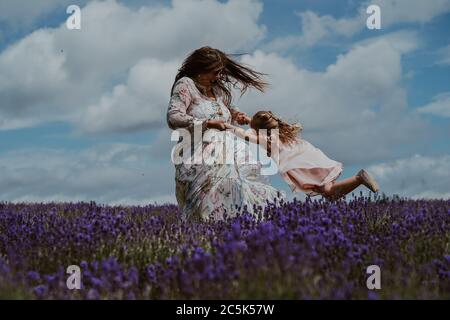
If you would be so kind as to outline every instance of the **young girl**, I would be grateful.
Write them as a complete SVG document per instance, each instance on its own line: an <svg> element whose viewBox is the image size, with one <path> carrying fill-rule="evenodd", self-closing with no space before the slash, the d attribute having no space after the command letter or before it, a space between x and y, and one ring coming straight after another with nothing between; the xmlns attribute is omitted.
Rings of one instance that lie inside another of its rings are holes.
<svg viewBox="0 0 450 320"><path fill-rule="evenodd" d="M293 192L302 191L311 196L321 195L328 199L337 199L349 193L362 184L373 192L377 192L379 188L376 182L365 170L361 170L353 177L337 182L335 181L341 174L343 170L343 164L330 159L320 150L305 140L297 136L302 129L301 125L295 124L289 124L274 115L269 111L259 111L251 119L250 126L253 130L252 134L239 127L227 124L226 127L233 130L234 134L253 143L257 143L268 149L268 153L277 163L279 172L284 179L289 185ZM278 129L278 144L271 140L271 129ZM267 135L264 135L264 131L267 131Z"/></svg>

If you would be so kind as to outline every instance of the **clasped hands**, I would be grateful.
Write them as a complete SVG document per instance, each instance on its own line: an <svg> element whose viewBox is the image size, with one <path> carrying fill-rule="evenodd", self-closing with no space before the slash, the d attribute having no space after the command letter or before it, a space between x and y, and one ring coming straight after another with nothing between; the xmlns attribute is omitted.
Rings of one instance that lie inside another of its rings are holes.
<svg viewBox="0 0 450 320"><path fill-rule="evenodd" d="M250 123L251 119L246 113L238 111L236 111L232 113L232 118L240 125L245 125ZM207 123L207 128L212 128L217 129L222 131L227 129L226 123L224 121L220 120L208 120Z"/></svg>

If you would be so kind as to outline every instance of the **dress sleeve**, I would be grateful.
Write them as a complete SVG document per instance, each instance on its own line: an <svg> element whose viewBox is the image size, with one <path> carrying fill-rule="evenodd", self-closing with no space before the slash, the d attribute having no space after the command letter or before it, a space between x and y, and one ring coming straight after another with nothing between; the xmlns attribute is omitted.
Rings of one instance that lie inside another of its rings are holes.
<svg viewBox="0 0 450 320"><path fill-rule="evenodd" d="M191 103L192 97L190 89L187 83L183 81L179 81L175 86L169 103L167 114L167 122L169 127L173 130L180 128L185 128L189 130L193 130L194 126L201 126L203 132L206 128L207 121L195 118L187 113L187 110Z"/></svg>

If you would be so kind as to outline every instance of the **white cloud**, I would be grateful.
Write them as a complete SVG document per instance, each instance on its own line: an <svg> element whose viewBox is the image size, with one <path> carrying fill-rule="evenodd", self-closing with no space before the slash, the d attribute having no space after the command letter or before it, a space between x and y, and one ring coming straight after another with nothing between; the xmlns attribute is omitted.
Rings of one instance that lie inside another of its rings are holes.
<svg viewBox="0 0 450 320"><path fill-rule="evenodd" d="M295 14L301 18L301 35L291 35L277 38L267 44L264 48L269 51L281 51L286 50L292 47L311 47L322 41L338 36L344 36L349 37L361 30L361 25L365 25L365 19L362 15L351 19L341 18L343 19L336 19L329 15L320 16L314 12L308 10L303 12L295 12Z"/></svg>
<svg viewBox="0 0 450 320"><path fill-rule="evenodd" d="M425 198L437 198L450 199L450 155L434 156L425 156L417 154L407 158L398 159L394 161L386 162L371 166L367 170L378 180L380 187L380 191L390 195L395 194L402 196L410 197L414 199Z"/></svg>
<svg viewBox="0 0 450 320"><path fill-rule="evenodd" d="M82 30L67 30L65 23L55 29L42 29L34 32L0 53L0 130L18 128L48 121L70 121L91 132L119 130L126 131L140 129L144 126L150 127L154 120L137 121L137 117L149 115L148 108L159 109L151 111L154 116L166 108L169 92L163 86L174 73L173 65L179 66L186 53L206 44L231 52L248 48L259 42L265 34L265 27L258 24L258 19L262 11L262 5L256 0L231 0L225 3L214 0L174 0L170 6L154 5L131 9L113 0L89 2L82 10ZM135 85L148 85L148 93L140 92L136 98L131 96L136 93ZM130 110L136 115L128 114L124 118L125 103L131 103ZM123 85L118 84L128 77L128 83ZM142 104L142 111L138 112L138 104ZM166 101L161 105L163 98L166 94ZM148 76L141 73L149 71ZM97 118L87 119L90 115Z"/></svg>
<svg viewBox="0 0 450 320"><path fill-rule="evenodd" d="M364 8L371 4L380 5L382 17L382 25L386 27L402 23L426 23L432 20L436 17L450 11L450 0L435 0L431 1L413 0L372 0L366 2L366 5L362 7Z"/></svg>
<svg viewBox="0 0 450 320"><path fill-rule="evenodd" d="M0 113L4 129L15 129L12 125L19 126L47 120L56 120L61 117L58 113L59 106L67 98L71 99L67 73L64 67L66 60L65 56L59 53L54 39L47 30L39 30L28 36L21 41L2 52L0 56Z"/></svg>
<svg viewBox="0 0 450 320"><path fill-rule="evenodd" d="M102 96L98 104L91 105L84 111L80 115L80 119L77 121L79 125L79 131L86 133L131 131L149 127L157 127L165 124L165 120L167 109L162 107L167 105L168 101L167 91L171 86L173 81L173 77L179 67L178 63L170 62L164 62L154 59L141 60L141 61L130 70L127 83L118 85L113 89L112 93Z"/></svg>
<svg viewBox="0 0 450 320"><path fill-rule="evenodd" d="M122 144L101 145L80 151L37 148L11 151L2 155L0 159L0 188L2 192L0 200L13 202L86 201L92 200L100 203L117 204L143 204L167 202L176 203L174 192L174 171L169 152L163 154L167 157L162 157L158 145L146 146ZM158 153L160 160L156 161Z"/></svg>
<svg viewBox="0 0 450 320"><path fill-rule="evenodd" d="M422 1L424 0L371 0L363 2L359 8L355 16L351 17L338 18L328 15L321 16L312 11L294 12L301 18L301 35L292 35L276 38L265 46L265 49L272 51L282 51L287 50L293 47L310 47L320 43L324 43L341 38L350 38L366 28L366 21L369 16L366 12L368 5L379 5L381 12L381 28L386 29L394 25L408 23L425 23L430 21L440 15L450 11L450 0Z"/></svg>
<svg viewBox="0 0 450 320"><path fill-rule="evenodd" d="M431 114L444 117L450 118L450 92L445 92L434 97L432 102L424 106L417 108L417 112L427 114Z"/></svg>
<svg viewBox="0 0 450 320"><path fill-rule="evenodd" d="M237 104L241 109L251 114L262 109L269 109L290 121L299 120L304 126L303 138L320 147L329 157L342 162L346 165L371 163L399 157L398 149L400 145L404 148L414 142L415 147L429 138L428 123L408 108L406 90L401 86L402 74L401 58L403 54L415 49L417 45L417 38L414 33L401 32L383 36L359 43L346 53L337 57L337 61L322 72L313 72L297 67L293 62L274 53L269 54L258 51L252 55L245 57L244 61L262 72L269 74L270 88L264 95L253 92L242 98Z"/></svg>

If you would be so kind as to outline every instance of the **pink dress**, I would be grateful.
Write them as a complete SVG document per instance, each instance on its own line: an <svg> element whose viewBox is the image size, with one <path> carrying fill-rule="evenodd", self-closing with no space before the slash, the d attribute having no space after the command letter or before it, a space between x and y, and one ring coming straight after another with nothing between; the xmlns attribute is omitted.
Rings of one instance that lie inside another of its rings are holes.
<svg viewBox="0 0 450 320"><path fill-rule="evenodd" d="M311 196L320 195L312 189L318 186L324 186L336 180L341 174L343 170L343 164L329 158L320 150L307 141L299 138L297 142L290 145L285 145L280 142L279 147L279 153L278 170L280 174L290 187L293 192L301 191ZM277 146L274 142L273 146Z"/></svg>

